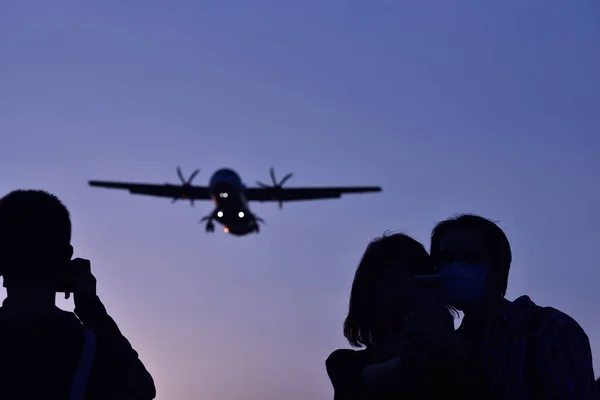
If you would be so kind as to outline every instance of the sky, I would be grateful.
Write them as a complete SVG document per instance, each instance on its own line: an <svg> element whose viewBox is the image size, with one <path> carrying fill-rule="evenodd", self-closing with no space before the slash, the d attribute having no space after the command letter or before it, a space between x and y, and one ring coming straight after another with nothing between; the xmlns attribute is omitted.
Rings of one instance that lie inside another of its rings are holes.
<svg viewBox="0 0 600 400"><path fill-rule="evenodd" d="M121 1L3 0L0 9L0 193L19 188L47 189L60 197L72 211L75 256L91 259L100 297L155 378L159 399L265 400L331 399L333 393L323 363L333 349L348 347L341 332L354 270L368 242L388 230L402 230L427 245L433 224L458 212L474 212L497 220L512 242L513 260L508 293L510 300L527 293L540 305L550 305L571 314L588 333L594 354L596 371L600 371L599 269L600 213L600 4L593 0L509 0L484 2L477 0L362 1L322 0ZM207 235L198 220L212 211L212 203L186 203L88 187L89 179L177 183L177 164L188 174L200 167L195 184L206 184L216 168L233 167L248 185L267 179L271 165L281 178L288 171L296 174L286 185L381 185L383 193L347 196L337 200L284 204L251 204L252 210L267 221L260 234L237 238L221 232ZM71 311L72 303L60 300L59 305Z"/></svg>

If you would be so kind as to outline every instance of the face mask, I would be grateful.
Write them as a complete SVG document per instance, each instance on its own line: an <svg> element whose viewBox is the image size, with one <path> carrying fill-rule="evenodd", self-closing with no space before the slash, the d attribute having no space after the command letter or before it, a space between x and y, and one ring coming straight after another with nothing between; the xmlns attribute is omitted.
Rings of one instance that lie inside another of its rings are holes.
<svg viewBox="0 0 600 400"><path fill-rule="evenodd" d="M483 299L484 295L486 278L488 273L488 266L458 262L454 262L437 267L442 279L442 288L446 301L451 305L460 310Z"/></svg>

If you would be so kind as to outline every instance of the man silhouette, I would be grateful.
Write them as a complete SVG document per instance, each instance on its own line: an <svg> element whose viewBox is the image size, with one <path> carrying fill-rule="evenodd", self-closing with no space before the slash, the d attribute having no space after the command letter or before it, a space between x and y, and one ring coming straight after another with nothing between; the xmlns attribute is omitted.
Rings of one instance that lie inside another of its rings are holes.
<svg viewBox="0 0 600 400"><path fill-rule="evenodd" d="M0 271L8 294L0 310L0 399L154 399L156 394L154 382L128 341L121 333L96 294L96 281L91 272L89 261L81 259L71 260L73 249L71 245L71 223L68 209L53 195L39 190L16 190L0 199ZM55 307L56 292L74 293L75 313L66 312Z"/></svg>
<svg viewBox="0 0 600 400"><path fill-rule="evenodd" d="M445 295L449 304L464 312L465 316L459 330L460 335L466 348L470 351L473 365L482 375L476 381L482 385L486 399L517 399L524 398L590 400L598 398L589 340L585 332L573 318L551 307L539 307L527 296L522 296L511 302L505 298L509 271L512 258L509 241L504 233L494 222L476 215L462 215L442 222L434 228L431 239L431 253L438 272L442 277Z"/></svg>

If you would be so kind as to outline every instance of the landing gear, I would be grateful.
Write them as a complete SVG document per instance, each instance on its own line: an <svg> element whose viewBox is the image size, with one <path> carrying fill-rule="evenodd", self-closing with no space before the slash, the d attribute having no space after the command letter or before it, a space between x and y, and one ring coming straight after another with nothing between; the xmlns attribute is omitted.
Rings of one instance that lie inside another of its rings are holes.
<svg viewBox="0 0 600 400"><path fill-rule="evenodd" d="M211 221L206 224L206 232L214 232L215 228L214 223Z"/></svg>
<svg viewBox="0 0 600 400"><path fill-rule="evenodd" d="M258 234L260 231L260 223L265 224L267 223L261 218L256 216L254 216L254 221L255 219L254 226L254 232Z"/></svg>
<svg viewBox="0 0 600 400"><path fill-rule="evenodd" d="M214 232L215 228L215 226L213 222L213 215L202 218L199 222L201 223L206 222L206 224L205 229L207 233L212 232Z"/></svg>

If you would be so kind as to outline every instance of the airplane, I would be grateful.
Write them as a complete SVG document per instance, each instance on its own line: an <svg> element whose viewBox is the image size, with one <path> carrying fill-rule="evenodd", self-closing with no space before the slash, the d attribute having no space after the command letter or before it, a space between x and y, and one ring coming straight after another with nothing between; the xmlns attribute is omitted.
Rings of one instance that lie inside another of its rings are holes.
<svg viewBox="0 0 600 400"><path fill-rule="evenodd" d="M283 188L283 184L293 177L292 173L286 174L281 181L277 182L275 175L274 168L270 168L271 186L257 180L258 187L247 187L235 171L228 168L219 169L211 177L208 186L196 186L191 183L200 171L196 169L188 179L184 178L181 168L177 166L177 173L182 185L167 184L138 183L107 181L89 181L89 186L116 189L122 189L127 190L132 194L172 198L172 203L182 200L189 200L193 208L195 200L212 200L216 208L207 216L201 219L200 223L206 222L205 228L207 232L214 232L216 221L224 226L224 232L237 236L243 236L250 233L260 233L259 223L266 223L263 219L257 216L250 210L248 202L253 201L262 202L273 201L278 202L280 210L285 202L340 198L342 194L376 192L381 192L381 187L305 187Z"/></svg>

